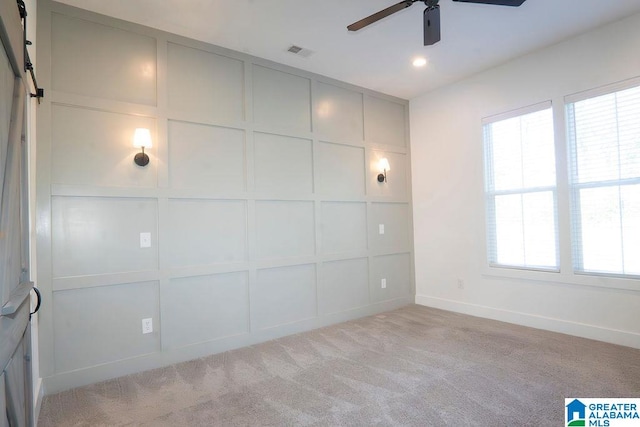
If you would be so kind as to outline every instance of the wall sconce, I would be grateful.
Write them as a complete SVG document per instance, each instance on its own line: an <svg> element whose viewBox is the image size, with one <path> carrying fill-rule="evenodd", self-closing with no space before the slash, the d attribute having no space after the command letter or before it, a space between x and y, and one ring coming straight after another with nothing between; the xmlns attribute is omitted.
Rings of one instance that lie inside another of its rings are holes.
<svg viewBox="0 0 640 427"><path fill-rule="evenodd" d="M378 182L382 183L383 182L387 182L387 171L390 170L390 166L388 160L385 158L383 158L379 160L379 165L378 163L379 168L382 172L377 177Z"/></svg>
<svg viewBox="0 0 640 427"><path fill-rule="evenodd" d="M134 158L135 163L140 166L146 166L149 162L149 156L143 152L145 148L151 148L152 144L150 130L145 128L136 128L134 135L134 141L133 146L137 148L141 148L143 150L141 152L136 154Z"/></svg>

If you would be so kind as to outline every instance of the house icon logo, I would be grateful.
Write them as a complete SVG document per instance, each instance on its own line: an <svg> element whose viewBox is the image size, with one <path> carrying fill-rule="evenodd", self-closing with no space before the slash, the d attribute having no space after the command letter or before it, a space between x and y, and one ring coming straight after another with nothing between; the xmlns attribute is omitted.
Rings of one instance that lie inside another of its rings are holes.
<svg viewBox="0 0 640 427"><path fill-rule="evenodd" d="M567 427L572 427L579 426L584 427L586 418L585 413L586 405L579 400L575 399L566 406L567 410L566 413Z"/></svg>

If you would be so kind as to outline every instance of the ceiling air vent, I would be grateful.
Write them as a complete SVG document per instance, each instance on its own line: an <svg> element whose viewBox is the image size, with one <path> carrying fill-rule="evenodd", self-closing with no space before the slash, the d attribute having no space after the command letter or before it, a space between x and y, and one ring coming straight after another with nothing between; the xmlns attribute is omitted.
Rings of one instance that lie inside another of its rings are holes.
<svg viewBox="0 0 640 427"><path fill-rule="evenodd" d="M286 50L289 52L297 56L298 56L306 58L313 54L314 52L308 49L296 45L292 45Z"/></svg>

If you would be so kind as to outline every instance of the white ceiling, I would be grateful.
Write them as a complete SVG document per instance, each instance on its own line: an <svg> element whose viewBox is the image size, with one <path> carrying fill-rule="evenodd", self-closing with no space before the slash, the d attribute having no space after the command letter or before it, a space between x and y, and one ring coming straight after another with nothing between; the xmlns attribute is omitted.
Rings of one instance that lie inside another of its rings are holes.
<svg viewBox="0 0 640 427"><path fill-rule="evenodd" d="M466 3L441 0L442 41L435 45L426 47L422 45L422 24L424 4L420 2L357 32L348 32L345 26L400 1L394 0L58 0L63 3L243 52L389 94L408 99L504 62L586 31L640 12L640 0L528 0L519 8ZM305 59L285 51L292 43L315 52ZM412 67L411 59L422 55L429 61L426 67L419 69Z"/></svg>

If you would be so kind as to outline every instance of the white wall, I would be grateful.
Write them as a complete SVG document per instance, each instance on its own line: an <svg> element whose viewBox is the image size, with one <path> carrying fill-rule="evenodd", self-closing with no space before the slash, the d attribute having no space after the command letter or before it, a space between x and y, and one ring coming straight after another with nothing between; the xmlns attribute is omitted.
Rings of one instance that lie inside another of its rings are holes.
<svg viewBox="0 0 640 427"><path fill-rule="evenodd" d="M410 107L416 283L416 303L640 348L640 281L572 275L566 184L562 185L566 162L564 130L564 96L608 84L640 76L640 14L515 60L467 79L411 100ZM561 273L540 273L490 268L486 267L483 186L482 118L545 101L553 101L558 163ZM459 290L458 279L463 281L464 288Z"/></svg>

